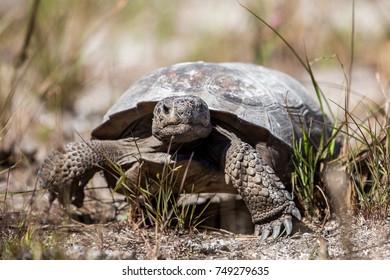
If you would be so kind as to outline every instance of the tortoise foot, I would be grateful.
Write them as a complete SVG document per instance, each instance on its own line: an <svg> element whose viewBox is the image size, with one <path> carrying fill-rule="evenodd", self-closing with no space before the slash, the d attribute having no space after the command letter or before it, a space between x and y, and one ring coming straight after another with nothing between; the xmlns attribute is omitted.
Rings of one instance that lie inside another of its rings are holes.
<svg viewBox="0 0 390 280"><path fill-rule="evenodd" d="M255 235L261 235L262 239L266 238L272 233L274 239L278 237L281 231L283 225L288 236L292 231L292 216L296 217L297 219L301 219L301 215L294 202L291 195L286 189L280 179L275 173L271 166L266 163L256 149L244 142L237 140L232 143L227 152L225 171L228 183L230 181L238 191L245 201L252 216L252 220L255 225Z"/></svg>
<svg viewBox="0 0 390 280"><path fill-rule="evenodd" d="M272 232L272 238L275 239L281 234L282 226L283 226L287 236L291 234L293 228L292 219L293 216L300 220L300 211L296 208L294 208L294 214L284 214L280 217L270 222L261 224L255 224L255 228L254 233L255 236L261 236L261 240L264 240L268 238L271 234ZM295 213L299 213L298 215Z"/></svg>

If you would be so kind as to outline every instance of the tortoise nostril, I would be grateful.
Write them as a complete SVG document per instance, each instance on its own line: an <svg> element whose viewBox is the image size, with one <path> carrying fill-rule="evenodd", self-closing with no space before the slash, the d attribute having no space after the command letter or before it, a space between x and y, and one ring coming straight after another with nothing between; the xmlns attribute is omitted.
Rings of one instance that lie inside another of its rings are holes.
<svg viewBox="0 0 390 280"><path fill-rule="evenodd" d="M184 115L184 111L180 109L177 110L177 114L180 118L181 117Z"/></svg>

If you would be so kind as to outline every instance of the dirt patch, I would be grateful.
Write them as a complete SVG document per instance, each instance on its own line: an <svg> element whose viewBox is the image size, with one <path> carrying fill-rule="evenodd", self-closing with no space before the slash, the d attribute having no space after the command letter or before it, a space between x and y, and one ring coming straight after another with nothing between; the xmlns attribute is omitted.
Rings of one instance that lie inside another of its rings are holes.
<svg viewBox="0 0 390 280"><path fill-rule="evenodd" d="M47 230L43 236L46 241L55 238L61 245L67 257L73 259L182 259L187 260L194 259L198 260L211 259L268 259L273 260L284 259L304 260L311 259L390 259L390 222L374 223L360 218L355 221L348 232L335 221L328 223L322 230L318 228L317 232L310 230L302 223L293 235L275 240L270 239L263 241L251 235L234 234L220 230L200 229L194 232L177 232L173 231L157 234L153 228L136 228L127 222L115 222L107 224L90 225L74 224L55 226Z"/></svg>
<svg viewBox="0 0 390 280"><path fill-rule="evenodd" d="M207 208L213 213L219 212L219 218L215 217L193 231L168 229L165 233L158 233L153 226L142 226L128 218L128 211L122 197L118 194L113 195L108 189L102 187L104 182L100 176L95 176L91 183L97 189L88 189L85 206L74 215L79 221L69 218L56 201L48 212L47 192L42 190L34 190L34 180L25 180L30 182L29 186L13 184L7 184L8 196L4 200L0 212L0 259L130 259L269 259L273 260L286 259L390 259L390 220L377 221L365 219L360 216L348 220L348 224L342 224L335 218L323 225L313 224L304 219L300 221L294 220L294 227L292 235L288 237L283 236L276 240L268 239L264 241L250 234L253 230L248 210L244 211L245 205L240 201L235 200L232 206L228 206L226 201L221 201ZM24 175L31 178L34 172L15 169L10 172L9 177ZM80 223L80 217L84 217L84 221Z"/></svg>
<svg viewBox="0 0 390 280"><path fill-rule="evenodd" d="M232 260L253 259L280 260L335 259L390 259L390 221L375 222L356 217L349 226L343 226L336 220L329 222L323 227L318 225L308 224L305 220L294 223L294 231L290 237L283 236L275 240L270 238L264 241L254 235L236 234L224 230L200 227L192 231L182 230L168 230L162 233L157 231L152 227L138 226L134 223L127 221L117 221L100 224L93 224L87 225L64 217L60 223L54 224L54 220L44 220L29 223L26 229L20 234L21 230L18 226L20 219L20 215L8 215L8 219L5 215L0 221L3 245L11 241L3 239L5 235L10 236L19 234L22 239L34 235L31 239L30 250L20 250L19 255L2 255L0 259L14 258L23 259L32 259L36 258L51 259L161 259L187 260L226 259ZM39 244L40 251L38 256L31 245Z"/></svg>

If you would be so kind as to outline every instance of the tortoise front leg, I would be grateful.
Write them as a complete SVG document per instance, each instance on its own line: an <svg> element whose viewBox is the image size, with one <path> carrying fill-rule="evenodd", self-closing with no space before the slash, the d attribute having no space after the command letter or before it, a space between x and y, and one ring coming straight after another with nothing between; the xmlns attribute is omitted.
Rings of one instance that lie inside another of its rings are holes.
<svg viewBox="0 0 390 280"><path fill-rule="evenodd" d="M161 142L152 136L151 137L140 139L131 137L117 140L88 140L80 142L75 142L65 145L61 150L52 152L44 161L38 173L38 177L41 187L49 189L50 195L49 200L50 204L57 198L66 208L71 203L78 207L82 207L84 199L84 187L97 171L111 169L115 163L120 166L126 165L130 165L135 162L145 154L151 154L161 147Z"/></svg>
<svg viewBox="0 0 390 280"><path fill-rule="evenodd" d="M252 216L252 220L255 225L255 235L260 235L263 240L269 236L272 229L272 237L275 239L279 234L283 223L288 236L292 230L292 215L301 220L301 216L289 192L285 188L283 184L273 170L262 158L256 149L236 138L232 140L231 144L226 153L225 172L226 181L232 183L244 200Z"/></svg>

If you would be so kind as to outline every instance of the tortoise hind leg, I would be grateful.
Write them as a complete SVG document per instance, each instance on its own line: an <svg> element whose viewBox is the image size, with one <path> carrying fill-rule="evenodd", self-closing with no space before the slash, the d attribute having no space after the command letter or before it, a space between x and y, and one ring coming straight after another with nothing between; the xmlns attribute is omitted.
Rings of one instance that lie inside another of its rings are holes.
<svg viewBox="0 0 390 280"><path fill-rule="evenodd" d="M232 183L244 200L252 216L252 220L255 225L255 235L261 235L261 239L266 239L272 231L272 237L276 238L279 234L283 224L288 236L292 230L292 215L299 219L301 218L300 212L296 207L289 192L285 188L283 184L270 166L264 161L259 153L252 147L248 144L238 139L233 139L231 144L226 153L225 170L226 181Z"/></svg>

